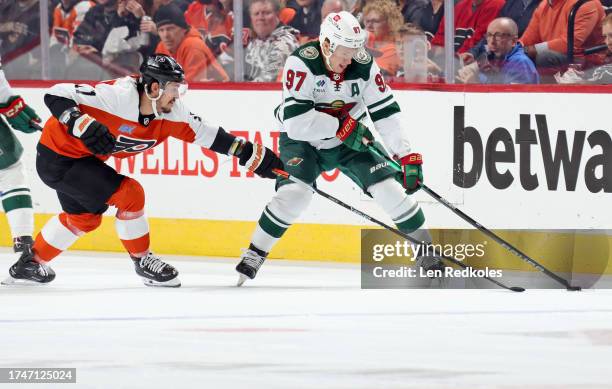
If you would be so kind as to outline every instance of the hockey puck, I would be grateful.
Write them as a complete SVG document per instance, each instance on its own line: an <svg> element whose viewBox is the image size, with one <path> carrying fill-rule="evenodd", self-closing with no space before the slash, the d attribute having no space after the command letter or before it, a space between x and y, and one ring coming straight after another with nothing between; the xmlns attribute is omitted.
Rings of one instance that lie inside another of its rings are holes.
<svg viewBox="0 0 612 389"><path fill-rule="evenodd" d="M569 291L580 291L583 289L579 286L568 286L567 289Z"/></svg>
<svg viewBox="0 0 612 389"><path fill-rule="evenodd" d="M511 287L509 288L511 291L518 292L524 292L525 290L524 288L520 287Z"/></svg>

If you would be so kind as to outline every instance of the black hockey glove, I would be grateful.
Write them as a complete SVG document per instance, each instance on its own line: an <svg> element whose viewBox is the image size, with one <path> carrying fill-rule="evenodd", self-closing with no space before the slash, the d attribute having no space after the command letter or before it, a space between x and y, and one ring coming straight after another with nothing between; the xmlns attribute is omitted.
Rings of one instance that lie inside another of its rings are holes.
<svg viewBox="0 0 612 389"><path fill-rule="evenodd" d="M79 116L73 114L73 118L68 123L69 133L73 136L79 138L83 143L93 154L102 155L107 155L111 153L115 146L116 140L105 125L95 120L94 118L87 114L79 114Z"/></svg>
<svg viewBox="0 0 612 389"><path fill-rule="evenodd" d="M248 170L253 172L262 177L272 179L276 178L276 174L274 174L273 169L284 169L284 165L274 152L268 148L260 144L256 143L246 142L242 148L236 156L239 158L239 164L246 167Z"/></svg>

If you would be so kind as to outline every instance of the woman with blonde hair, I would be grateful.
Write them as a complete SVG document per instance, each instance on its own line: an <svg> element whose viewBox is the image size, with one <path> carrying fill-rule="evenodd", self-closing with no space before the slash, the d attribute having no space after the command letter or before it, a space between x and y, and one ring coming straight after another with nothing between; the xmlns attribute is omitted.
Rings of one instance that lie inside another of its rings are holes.
<svg viewBox="0 0 612 389"><path fill-rule="evenodd" d="M396 49L396 42L399 37L399 32L403 24L403 17L396 3L390 0L376 0L367 3L363 10L363 23L369 34L368 38L367 47L375 58L376 62L386 76L395 76L401 65L401 62Z"/></svg>

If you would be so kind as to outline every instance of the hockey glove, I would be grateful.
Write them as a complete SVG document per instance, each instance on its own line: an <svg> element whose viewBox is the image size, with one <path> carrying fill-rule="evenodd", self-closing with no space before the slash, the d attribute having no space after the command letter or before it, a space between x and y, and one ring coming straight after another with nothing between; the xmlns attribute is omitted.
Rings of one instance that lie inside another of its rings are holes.
<svg viewBox="0 0 612 389"><path fill-rule="evenodd" d="M4 115L9 123L14 129L27 133L32 133L42 129L36 124L41 122L40 118L32 108L28 106L20 96L11 96L7 102L3 104L0 104L0 114Z"/></svg>
<svg viewBox="0 0 612 389"><path fill-rule="evenodd" d="M284 165L278 157L272 150L257 143L246 142L242 148L236 156L239 158L239 164L246 167L250 171L264 178L274 179L276 176L272 169L284 169Z"/></svg>
<svg viewBox="0 0 612 389"><path fill-rule="evenodd" d="M411 153L406 156L399 159L400 160L404 174L404 186L408 194L411 194L415 192L420 189L420 184L423 183L422 162L422 158L421 154L415 153Z"/></svg>
<svg viewBox="0 0 612 389"><path fill-rule="evenodd" d="M367 144L373 141L373 136L369 129L350 115L347 114L345 117L339 119L340 121L340 126L336 134L336 137L341 140L344 144L346 146L353 150L360 152L368 150Z"/></svg>
<svg viewBox="0 0 612 389"><path fill-rule="evenodd" d="M106 155L111 153L115 146L116 140L105 125L95 120L94 118L87 114L82 114L74 119L71 119L68 123L69 133L73 136L80 139L87 148L89 150L94 154L101 155Z"/></svg>

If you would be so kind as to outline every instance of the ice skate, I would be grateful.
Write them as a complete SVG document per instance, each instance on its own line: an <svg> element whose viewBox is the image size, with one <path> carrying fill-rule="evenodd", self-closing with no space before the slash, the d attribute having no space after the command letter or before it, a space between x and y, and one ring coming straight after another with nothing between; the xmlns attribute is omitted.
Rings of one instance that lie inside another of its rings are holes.
<svg viewBox="0 0 612 389"><path fill-rule="evenodd" d="M178 271L172 266L164 262L158 257L150 252L145 256L140 258L132 257L135 267L136 273L142 278L143 282L146 286L167 287L180 287L181 283L178 277Z"/></svg>
<svg viewBox="0 0 612 389"><path fill-rule="evenodd" d="M240 263L236 266L236 270L239 274L239 278L237 286L242 286L247 279L251 279L255 278L256 274L266 258L258 254L253 250L249 249L245 249L242 254Z"/></svg>
<svg viewBox="0 0 612 389"><path fill-rule="evenodd" d="M19 253L23 252L25 246L28 246L30 249L33 245L33 240L31 236L21 236L19 237L15 237L13 240L13 248L15 253Z"/></svg>
<svg viewBox="0 0 612 389"><path fill-rule="evenodd" d="M22 253L18 261L10 267L9 272L10 277L2 282L3 285L32 285L49 283L56 277L55 272L48 266L35 261L33 252L30 245L23 245L22 249Z"/></svg>
<svg viewBox="0 0 612 389"><path fill-rule="evenodd" d="M420 268L425 272L429 272L433 275L429 277L432 281L431 286L436 286L442 288L446 286L446 278L444 274L446 266L443 262L438 256L430 255L423 255L416 258L416 266Z"/></svg>

